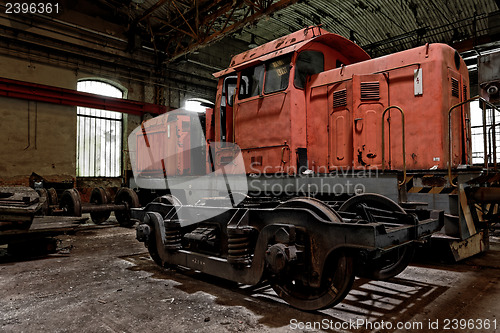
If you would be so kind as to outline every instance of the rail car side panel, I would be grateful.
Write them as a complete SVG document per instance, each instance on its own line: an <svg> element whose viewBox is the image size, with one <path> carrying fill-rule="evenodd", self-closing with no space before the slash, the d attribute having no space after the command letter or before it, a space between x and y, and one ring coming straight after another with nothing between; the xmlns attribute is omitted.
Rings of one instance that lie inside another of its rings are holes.
<svg viewBox="0 0 500 333"><path fill-rule="evenodd" d="M166 175L186 175L190 174L191 168L191 159L189 147L191 143L190 130L191 121L189 116L169 116L167 117L161 117L150 120L154 124L149 124L145 132L140 131L137 135L137 150L138 154L136 162L136 168L144 175L151 177L162 178ZM151 160L157 161L151 164Z"/></svg>
<svg viewBox="0 0 500 333"><path fill-rule="evenodd" d="M405 161L408 169L424 170L431 168L446 169L448 154L448 109L453 105L465 99L468 82L467 69L463 60L455 61L455 50L444 44L433 44L378 58L314 75L309 86L308 101L313 109L321 104L313 95L321 87L327 85L331 87L333 97L342 90L341 85L352 80L351 92L347 91L347 96L352 95L352 111L345 111L334 98L329 98L328 109L323 113L333 113L329 123L330 150L329 165L325 164L323 158L325 154L324 141L316 138L321 135L324 126L318 132L318 122L311 117L323 117L316 113L308 112L308 141L311 162L319 169L329 167L348 166L344 161L339 163L335 160L343 157L336 152L343 146L330 138L335 137L345 142L343 128L338 128L347 116L351 115L353 143L351 147L353 160L351 167L381 167L382 110L389 105L396 105L403 109L405 116L406 155L403 160L402 147L402 126L401 117L398 111L391 109L385 117L385 132L386 147L385 152L386 168L401 170ZM470 144L467 140L463 124L468 117L468 108L464 107L452 114L452 134L453 168L466 162ZM358 75L377 74L380 90L379 100L373 100L370 105L368 98L362 96L376 80L359 80Z"/></svg>

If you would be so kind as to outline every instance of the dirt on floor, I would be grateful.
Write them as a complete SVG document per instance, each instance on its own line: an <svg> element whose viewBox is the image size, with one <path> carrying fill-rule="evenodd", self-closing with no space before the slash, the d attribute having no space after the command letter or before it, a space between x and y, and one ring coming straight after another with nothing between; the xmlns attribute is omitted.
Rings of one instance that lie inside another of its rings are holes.
<svg viewBox="0 0 500 333"><path fill-rule="evenodd" d="M500 332L500 245L494 242L491 251L457 264L447 264L428 261L414 263L398 276L385 282L356 279L352 290L344 301L333 308L321 311L307 312L296 310L280 300L269 286L243 286L199 273L185 270L162 269L151 260L143 245L135 239L135 230L117 227L80 231L73 235L58 236L60 251L56 254L23 260L0 254L0 331L7 332L293 332Z"/></svg>

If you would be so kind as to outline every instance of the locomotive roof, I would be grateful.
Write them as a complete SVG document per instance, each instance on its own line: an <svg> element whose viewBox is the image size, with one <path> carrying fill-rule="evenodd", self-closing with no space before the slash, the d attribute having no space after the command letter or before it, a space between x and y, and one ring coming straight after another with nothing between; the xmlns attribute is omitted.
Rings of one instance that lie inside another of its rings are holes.
<svg viewBox="0 0 500 333"><path fill-rule="evenodd" d="M219 72L212 74L217 78L234 72L240 69L263 62L281 55L287 54L300 49L311 42L320 42L329 46L337 50L348 57L353 63L370 59L370 56L360 47L351 41L339 35L327 31L318 27L308 27L272 41L234 56L232 59L229 67Z"/></svg>

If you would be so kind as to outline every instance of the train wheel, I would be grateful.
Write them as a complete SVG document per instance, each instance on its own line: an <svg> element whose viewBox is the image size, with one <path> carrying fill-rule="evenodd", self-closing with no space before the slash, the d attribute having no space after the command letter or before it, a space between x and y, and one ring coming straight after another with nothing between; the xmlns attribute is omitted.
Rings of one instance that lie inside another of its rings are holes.
<svg viewBox="0 0 500 333"><path fill-rule="evenodd" d="M110 203L110 198L105 189L101 187L97 187L92 190L90 198L90 203L99 205L106 204ZM111 211L104 211L102 212L91 212L90 214L92 221L96 224L100 224L104 222L110 217Z"/></svg>
<svg viewBox="0 0 500 333"><path fill-rule="evenodd" d="M362 277L377 280L385 280L394 277L403 271L412 260L415 250L413 245L404 245L388 252L372 263L362 266L357 274ZM356 213L358 217L369 221L373 221L377 219L371 215L370 208L378 209L377 215L383 214L383 211L392 212L396 212L405 213L404 209L392 200L382 195L369 193L354 196L348 200L340 207L339 211Z"/></svg>
<svg viewBox="0 0 500 333"><path fill-rule="evenodd" d="M123 187L118 190L115 197L115 205L126 205L128 209L124 210L115 210L115 216L121 227L131 227L135 224L135 220L131 219L130 208L136 208L140 206L139 200L137 194L133 190L129 188Z"/></svg>
<svg viewBox="0 0 500 333"><path fill-rule="evenodd" d="M49 211L49 195L47 189L43 188L36 190L40 198L41 207L40 208L39 213L43 216L44 216L48 215Z"/></svg>
<svg viewBox="0 0 500 333"><path fill-rule="evenodd" d="M54 188L50 188L46 191L48 191L49 200L49 204L52 205L57 205L58 203L58 198L56 190Z"/></svg>
<svg viewBox="0 0 500 333"><path fill-rule="evenodd" d="M164 265L158 253L157 248L155 233L154 229L152 227L151 233L147 240L145 244L151 257L156 264L163 267ZM168 194L155 198L152 202L158 202L166 204L169 204L173 206L180 206L181 204L180 200L176 197L172 195Z"/></svg>
<svg viewBox="0 0 500 333"><path fill-rule="evenodd" d="M305 285L300 281L292 279L282 282L272 282L271 285L274 291L284 300L293 307L303 310L310 311L322 309L331 307L342 301L351 289L354 279L353 262L352 257L348 255L342 250L336 250L329 258L325 264L321 286L316 288Z"/></svg>
<svg viewBox="0 0 500 333"><path fill-rule="evenodd" d="M73 189L68 189L63 192L59 205L59 208L64 210L64 215L68 216L72 216L79 217L82 215L81 200L79 193L76 189L72 188ZM50 194L50 189L49 192Z"/></svg>
<svg viewBox="0 0 500 333"><path fill-rule="evenodd" d="M158 265L162 267L163 267L163 263L158 253L157 249L155 233L153 229L146 243L145 241L145 244L147 248L151 258Z"/></svg>
<svg viewBox="0 0 500 333"><path fill-rule="evenodd" d="M271 286L280 297L292 306L299 309L309 311L321 309L330 307L342 301L351 289L355 276L353 266L353 260L351 255L340 249L333 252L325 263L320 287L316 288L311 287L298 280L291 279L275 281L271 282ZM317 199L305 197L301 197L291 199L279 205L278 208L282 207L287 208L308 208L322 218L334 222L342 222L342 218L332 209L325 203Z"/></svg>

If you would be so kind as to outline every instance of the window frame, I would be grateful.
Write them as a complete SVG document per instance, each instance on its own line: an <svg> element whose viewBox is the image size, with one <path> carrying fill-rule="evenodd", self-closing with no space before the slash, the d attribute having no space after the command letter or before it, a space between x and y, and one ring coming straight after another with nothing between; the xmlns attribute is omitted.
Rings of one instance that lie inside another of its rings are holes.
<svg viewBox="0 0 500 333"><path fill-rule="evenodd" d="M306 85L306 82L304 82L304 87L298 87L296 84L295 79L297 75L298 61L299 58L302 53L307 52L313 52L320 53L323 57L323 67L322 71L312 74L307 75L306 78L310 75L314 75L325 71L325 55L323 51L312 49L308 49L297 52L295 57L294 66L293 84L296 89L304 90Z"/></svg>
<svg viewBox="0 0 500 333"><path fill-rule="evenodd" d="M290 84L290 80L292 69L292 65L293 53L289 53L282 55L264 63L265 64L265 68L263 86L263 93L264 95L268 95L284 91L289 88ZM268 77L270 72L272 72L268 70L268 67L271 63L279 61L281 59L287 59L289 60L284 62L283 66L288 66L288 69L287 73L286 73L288 77L286 81L286 86L281 88L277 90L270 91L266 91L266 86L268 81Z"/></svg>
<svg viewBox="0 0 500 333"><path fill-rule="evenodd" d="M265 73L266 75L265 63L260 63L243 69L238 72L238 84L237 82L238 94L237 93L236 96L238 101L245 101L253 98L260 97L264 92ZM259 90L257 94L245 97L242 98L241 87L241 82L244 81L247 85L247 90L249 90L250 86L251 78L249 75L245 75L245 72L251 69L255 69L258 67L263 67L262 77L262 81L260 82L256 81L262 85L261 89Z"/></svg>
<svg viewBox="0 0 500 333"><path fill-rule="evenodd" d="M124 141L123 139L125 114L119 112L83 107L77 107L76 160L76 177L81 178L118 178L123 176L123 151ZM114 97L120 93L123 100L128 91L116 83L97 78L87 78L78 80L77 89L79 91L99 94L80 86L88 82L92 82L106 85L113 89L113 93L102 96ZM109 141L105 131L110 131ZM106 162L100 163L101 159ZM104 148L101 147L104 142Z"/></svg>

